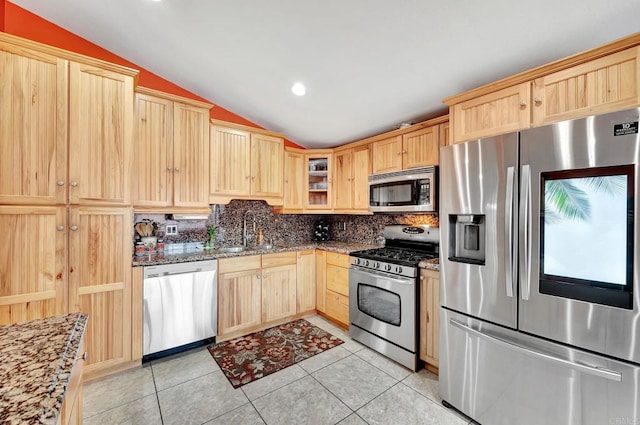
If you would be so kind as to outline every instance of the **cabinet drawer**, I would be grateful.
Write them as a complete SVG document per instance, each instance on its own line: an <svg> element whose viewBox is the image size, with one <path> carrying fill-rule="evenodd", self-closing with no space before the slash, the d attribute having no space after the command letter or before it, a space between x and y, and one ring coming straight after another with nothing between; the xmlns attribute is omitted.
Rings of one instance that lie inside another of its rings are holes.
<svg viewBox="0 0 640 425"><path fill-rule="evenodd" d="M334 265L339 267L348 268L349 266L349 255L333 252L327 252L327 264L329 264Z"/></svg>
<svg viewBox="0 0 640 425"><path fill-rule="evenodd" d="M252 256L244 256L229 258L222 258L218 260L218 272L219 274L242 271L261 268L261 255L254 255Z"/></svg>
<svg viewBox="0 0 640 425"><path fill-rule="evenodd" d="M287 252L271 254L266 254L262 255L262 268L266 268L279 266L296 264L297 260L296 251L290 251L292 252Z"/></svg>
<svg viewBox="0 0 640 425"><path fill-rule="evenodd" d="M347 268L339 267L332 265L327 265L327 269L326 284L327 289L332 291L343 295L348 296L349 293L348 282L349 277Z"/></svg>
<svg viewBox="0 0 640 425"><path fill-rule="evenodd" d="M326 293L326 314L336 320L345 324L349 324L349 297L327 290Z"/></svg>

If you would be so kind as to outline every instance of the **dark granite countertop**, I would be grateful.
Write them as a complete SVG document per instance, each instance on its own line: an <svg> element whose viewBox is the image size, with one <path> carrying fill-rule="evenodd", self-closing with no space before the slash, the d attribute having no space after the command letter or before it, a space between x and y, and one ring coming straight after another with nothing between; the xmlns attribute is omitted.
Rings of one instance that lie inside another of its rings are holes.
<svg viewBox="0 0 640 425"><path fill-rule="evenodd" d="M251 248L241 252L227 253L214 250L209 251L167 255L160 255L156 254L133 258L133 266L145 266L207 260L252 255L267 254L312 249L319 249L346 254L354 251L370 249L379 246L368 244L328 241L326 242L306 242L282 244L276 244L274 248L268 250Z"/></svg>
<svg viewBox="0 0 640 425"><path fill-rule="evenodd" d="M59 316L0 327L0 403L0 424L55 424L58 419L75 360L88 318L86 314L74 313L66 315Z"/></svg>

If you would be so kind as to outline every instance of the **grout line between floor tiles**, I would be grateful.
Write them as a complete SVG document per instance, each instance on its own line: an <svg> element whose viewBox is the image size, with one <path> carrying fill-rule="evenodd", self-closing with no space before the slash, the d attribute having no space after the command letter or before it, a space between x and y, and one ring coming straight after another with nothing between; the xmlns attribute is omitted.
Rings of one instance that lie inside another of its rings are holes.
<svg viewBox="0 0 640 425"><path fill-rule="evenodd" d="M312 379L313 379L322 387L338 400L341 403L351 412L346 416L338 421L338 424L341 420L342 421L348 417L352 413L356 412L349 406L339 397L335 394L328 388L324 385L316 378L312 375L310 375Z"/></svg>
<svg viewBox="0 0 640 425"><path fill-rule="evenodd" d="M160 405L158 390L157 385L155 379L155 375L153 367L153 362L151 362L150 367L155 390L156 400L158 405L158 409L160 414L160 417L161 425L164 425L164 421L163 416L161 404Z"/></svg>

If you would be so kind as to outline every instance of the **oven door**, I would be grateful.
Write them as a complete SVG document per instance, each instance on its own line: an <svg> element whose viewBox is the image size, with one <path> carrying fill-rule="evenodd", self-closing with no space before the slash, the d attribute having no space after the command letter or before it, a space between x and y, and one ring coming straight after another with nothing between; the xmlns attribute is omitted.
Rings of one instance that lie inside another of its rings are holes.
<svg viewBox="0 0 640 425"><path fill-rule="evenodd" d="M416 286L415 279L378 272L351 266L349 273L349 317L350 323L392 343L411 351L416 351Z"/></svg>

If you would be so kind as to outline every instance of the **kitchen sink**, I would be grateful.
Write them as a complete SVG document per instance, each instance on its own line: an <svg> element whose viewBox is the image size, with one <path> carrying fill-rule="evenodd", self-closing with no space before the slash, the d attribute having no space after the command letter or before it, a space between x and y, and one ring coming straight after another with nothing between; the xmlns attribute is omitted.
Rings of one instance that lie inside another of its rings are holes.
<svg viewBox="0 0 640 425"><path fill-rule="evenodd" d="M270 250L276 247L272 244L263 244L261 245L256 245L255 249L260 250Z"/></svg>
<svg viewBox="0 0 640 425"><path fill-rule="evenodd" d="M244 251L247 248L243 246L230 246L228 247L222 247L218 249L219 252L226 253L235 253Z"/></svg>

